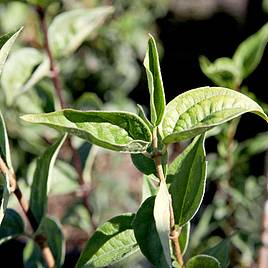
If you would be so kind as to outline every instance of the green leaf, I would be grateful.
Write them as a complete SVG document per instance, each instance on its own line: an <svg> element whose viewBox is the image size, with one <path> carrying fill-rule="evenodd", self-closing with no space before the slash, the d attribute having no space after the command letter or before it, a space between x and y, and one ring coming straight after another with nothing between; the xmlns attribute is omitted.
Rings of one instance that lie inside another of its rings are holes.
<svg viewBox="0 0 268 268"><path fill-rule="evenodd" d="M89 110L99 110L102 108L103 104L100 98L94 93L90 92L87 92L83 94L75 101L74 105L75 109L84 110L84 111Z"/></svg>
<svg viewBox="0 0 268 268"><path fill-rule="evenodd" d="M64 141L66 137L66 135L56 140L56 142L51 145L37 161L37 165L35 171L33 181L31 186L30 207L38 224L40 224L43 218L46 213L47 205L47 196L49 189L51 177L52 170L58 153L60 148Z"/></svg>
<svg viewBox="0 0 268 268"><path fill-rule="evenodd" d="M144 201L138 211L135 218L134 217L133 225L135 236L141 251L148 260L157 268L162 268L171 267L167 264L166 260L158 233L157 234L156 226L153 214L155 199L155 197L153 196Z"/></svg>
<svg viewBox="0 0 268 268"><path fill-rule="evenodd" d="M135 114L127 112L115 112L93 111L84 112L68 109L60 111L46 114L34 114L26 115L22 117L25 121L44 124L56 129L76 135L88 141L101 147L117 151L136 153L145 151L151 139L151 134L146 124Z"/></svg>
<svg viewBox="0 0 268 268"><path fill-rule="evenodd" d="M189 243L190 233L190 221L188 222L182 227L179 237L179 240L180 248L183 256L185 254Z"/></svg>
<svg viewBox="0 0 268 268"><path fill-rule="evenodd" d="M111 264L119 261L128 256L132 254L138 250L138 246L134 236L133 230L131 224L134 218L134 214L125 214L113 218L108 221L98 228L94 234L87 243L84 249L81 254L79 259L76 265L76 268L85 267L104 267Z"/></svg>
<svg viewBox="0 0 268 268"><path fill-rule="evenodd" d="M171 258L169 242L170 226L170 197L167 186L165 181L161 181L160 184L159 190L156 196L155 201L153 214L154 214L155 223L156 229L160 239L166 261L169 267L173 267L171 265Z"/></svg>
<svg viewBox="0 0 268 268"><path fill-rule="evenodd" d="M143 176L143 180L142 197L142 201L144 201L148 198L152 196L155 196L157 193L157 188L155 184L153 182L151 178L151 177L145 175Z"/></svg>
<svg viewBox="0 0 268 268"><path fill-rule="evenodd" d="M43 218L39 227L35 235L42 235L46 237L48 245L51 250L55 260L55 267L59 268L63 266L65 255L65 248L64 237L60 223L57 220L50 217L47 217Z"/></svg>
<svg viewBox="0 0 268 268"><path fill-rule="evenodd" d="M266 23L260 30L241 43L237 49L233 57L233 59L235 63L241 70L243 77L244 78L245 78L253 72L256 68L260 62L264 52L268 39L268 23Z"/></svg>
<svg viewBox="0 0 268 268"><path fill-rule="evenodd" d="M140 154L131 154L131 158L134 165L139 171L146 175L156 174L156 170L154 160L145 156L146 155Z"/></svg>
<svg viewBox="0 0 268 268"><path fill-rule="evenodd" d="M199 255L192 257L186 264L186 268L221 268L221 266L218 260L215 258L211 256L205 255Z"/></svg>
<svg viewBox="0 0 268 268"><path fill-rule="evenodd" d="M6 209L5 215L1 225L0 232L0 245L5 242L18 236L24 233L24 223L21 217L15 210L11 209Z"/></svg>
<svg viewBox="0 0 268 268"><path fill-rule="evenodd" d="M113 8L110 6L105 6L92 9L77 9L61 13L52 22L48 30L49 40L50 45L52 52L55 57L60 57L67 56L71 54L82 44L84 40L98 28L101 26L107 17L109 15L113 12Z"/></svg>
<svg viewBox="0 0 268 268"><path fill-rule="evenodd" d="M204 134L195 138L191 144L185 149L183 153L176 158L169 167L168 172L167 178L167 182L171 182L169 190L171 195L174 213L175 222L181 226L188 222L196 213L202 201L203 196L205 188L206 172L206 163L204 145Z"/></svg>
<svg viewBox="0 0 268 268"><path fill-rule="evenodd" d="M142 106L138 104L137 105L137 112L138 114L143 120L147 125L148 127L151 131L153 130L153 126L146 116L145 112L144 111Z"/></svg>
<svg viewBox="0 0 268 268"><path fill-rule="evenodd" d="M165 114L162 125L164 137L163 142L167 144L173 143L194 137L218 125L228 121L248 112L255 113L267 121L268 119L263 110L257 103L248 97L238 92L226 88L216 87L202 87L196 89L190 90L178 96L167 105Z"/></svg>
<svg viewBox="0 0 268 268"><path fill-rule="evenodd" d="M22 267L29 268L45 268L44 259L43 261L42 253L39 247L35 242L34 240L30 239L29 239L23 251L23 260L24 266Z"/></svg>
<svg viewBox="0 0 268 268"><path fill-rule="evenodd" d="M0 74L1 74L6 60L11 49L17 37L22 30L22 28L20 28L17 32L13 33L9 33L4 35L0 37Z"/></svg>
<svg viewBox="0 0 268 268"><path fill-rule="evenodd" d="M199 60L201 69L203 73L217 85L227 87L233 89L240 85L241 81L240 68L236 66L236 65L232 59L228 58L221 58L217 59L214 63L211 63L206 57L202 56L201 56Z"/></svg>
<svg viewBox="0 0 268 268"><path fill-rule="evenodd" d="M159 125L163 117L165 109L165 97L160 67L157 49L156 44L154 38L150 35L148 43L148 47L144 61L144 66L146 69L148 84L150 95L150 103L151 121L154 126Z"/></svg>
<svg viewBox="0 0 268 268"><path fill-rule="evenodd" d="M7 104L11 105L15 98L30 88L42 78L49 73L49 64L47 59L44 54L36 49L32 48L21 48L12 54L7 61L3 70L1 81L2 86L6 96ZM16 71L14 74L14 69Z"/></svg>
<svg viewBox="0 0 268 268"><path fill-rule="evenodd" d="M229 265L229 257L230 243L229 239L225 239L221 241L213 247L209 249L208 249L203 253L214 257L220 262L221 265L221 268L227 268Z"/></svg>

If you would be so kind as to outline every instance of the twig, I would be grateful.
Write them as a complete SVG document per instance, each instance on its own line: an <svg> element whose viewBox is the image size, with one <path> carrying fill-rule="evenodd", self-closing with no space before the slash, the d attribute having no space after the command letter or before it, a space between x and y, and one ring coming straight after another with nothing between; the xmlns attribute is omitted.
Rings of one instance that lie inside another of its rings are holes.
<svg viewBox="0 0 268 268"><path fill-rule="evenodd" d="M57 95L59 99L61 108L67 107L62 94L62 88L59 76L59 71L57 65L55 64L49 43L48 30L45 18L45 10L40 6L36 6L36 10L40 20L41 29L43 33L44 37L44 47L49 59L50 64L51 78ZM96 230L97 226L94 220L93 215L93 210L88 202L90 190L85 181L83 175L81 161L80 157L77 151L73 145L70 136L67 140L69 147L72 152L73 159L73 163L78 175L78 181L83 194L82 195L82 199L84 207L86 208L90 216L91 220L92 229Z"/></svg>
<svg viewBox="0 0 268 268"><path fill-rule="evenodd" d="M182 255L179 243L179 233L176 229L174 215L172 204L172 200L170 196L169 204L170 216L170 239L172 243L174 254L179 264L182 268L184 268L184 264ZM154 151L154 155L153 158L155 163L157 174L157 176L160 182L166 180L163 170L162 163L162 154L158 149L158 142L157 133L158 129L156 128L155 127L153 134L152 146Z"/></svg>
<svg viewBox="0 0 268 268"><path fill-rule="evenodd" d="M16 197L32 228L34 232L38 229L38 224L29 206L28 202L22 193L16 181L16 178L14 173L10 170L9 169L3 160L0 155L0 170L3 174L8 176L9 182L11 186L11 190L13 187L13 191ZM55 266L55 261L50 248L49 247L47 243L47 239L43 235L39 235L40 240L35 238L36 242L40 248L42 252L43 257L48 267L49 268L54 268Z"/></svg>

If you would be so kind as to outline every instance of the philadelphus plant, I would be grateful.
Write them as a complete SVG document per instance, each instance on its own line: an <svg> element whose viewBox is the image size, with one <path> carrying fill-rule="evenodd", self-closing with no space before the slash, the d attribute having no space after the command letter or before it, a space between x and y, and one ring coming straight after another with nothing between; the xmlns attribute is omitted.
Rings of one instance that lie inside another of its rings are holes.
<svg viewBox="0 0 268 268"><path fill-rule="evenodd" d="M29 122L47 125L64 133L70 133L101 147L120 152L130 153L134 164L139 170L145 174L144 179L150 192L135 214L124 214L113 218L99 227L95 233L88 241L75 267L103 267L119 261L140 249L146 258L157 268L176 267L198 268L203 267L227 267L228 263L215 250L207 251L203 255L191 256L188 260L183 256L186 252L190 233L190 222L200 206L204 194L206 178L206 158L204 144L206 131L248 112L254 113L267 121L267 117L260 106L250 98L236 91L221 87L202 87L190 90L179 95L170 102L166 104L156 44L154 38L150 36L144 64L146 69L150 99L150 120L146 117L142 108L138 105L138 114L121 111L81 111L70 109L65 109L50 113L23 115L22 119ZM168 164L168 145L192 138L194 139L183 152L172 163ZM158 181L156 186L154 182L156 177Z"/></svg>

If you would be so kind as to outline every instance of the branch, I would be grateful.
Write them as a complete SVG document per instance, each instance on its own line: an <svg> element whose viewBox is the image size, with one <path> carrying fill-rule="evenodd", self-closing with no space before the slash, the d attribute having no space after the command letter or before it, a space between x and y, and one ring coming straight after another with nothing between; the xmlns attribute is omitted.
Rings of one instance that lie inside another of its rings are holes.
<svg viewBox="0 0 268 268"><path fill-rule="evenodd" d="M29 204L27 200L22 193L16 181L16 179L15 175L7 166L3 160L0 155L0 170L3 174L8 176L10 187L11 189L14 193L20 205L28 220L28 221L34 232L38 229L38 224L29 206ZM47 238L42 235L38 237L43 239L41 243L41 239L35 239L36 242L40 248L42 252L43 257L48 267L49 268L54 268L55 266L55 261L50 248L49 247L47 243Z"/></svg>

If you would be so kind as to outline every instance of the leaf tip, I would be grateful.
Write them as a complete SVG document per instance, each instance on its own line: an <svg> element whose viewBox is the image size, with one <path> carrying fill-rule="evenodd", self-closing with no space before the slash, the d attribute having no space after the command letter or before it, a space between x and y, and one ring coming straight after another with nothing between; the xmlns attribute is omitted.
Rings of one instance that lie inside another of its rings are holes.
<svg viewBox="0 0 268 268"><path fill-rule="evenodd" d="M30 122L34 122L35 120L34 119L34 115L32 114L28 114L20 116L20 119L24 120L22 121Z"/></svg>

